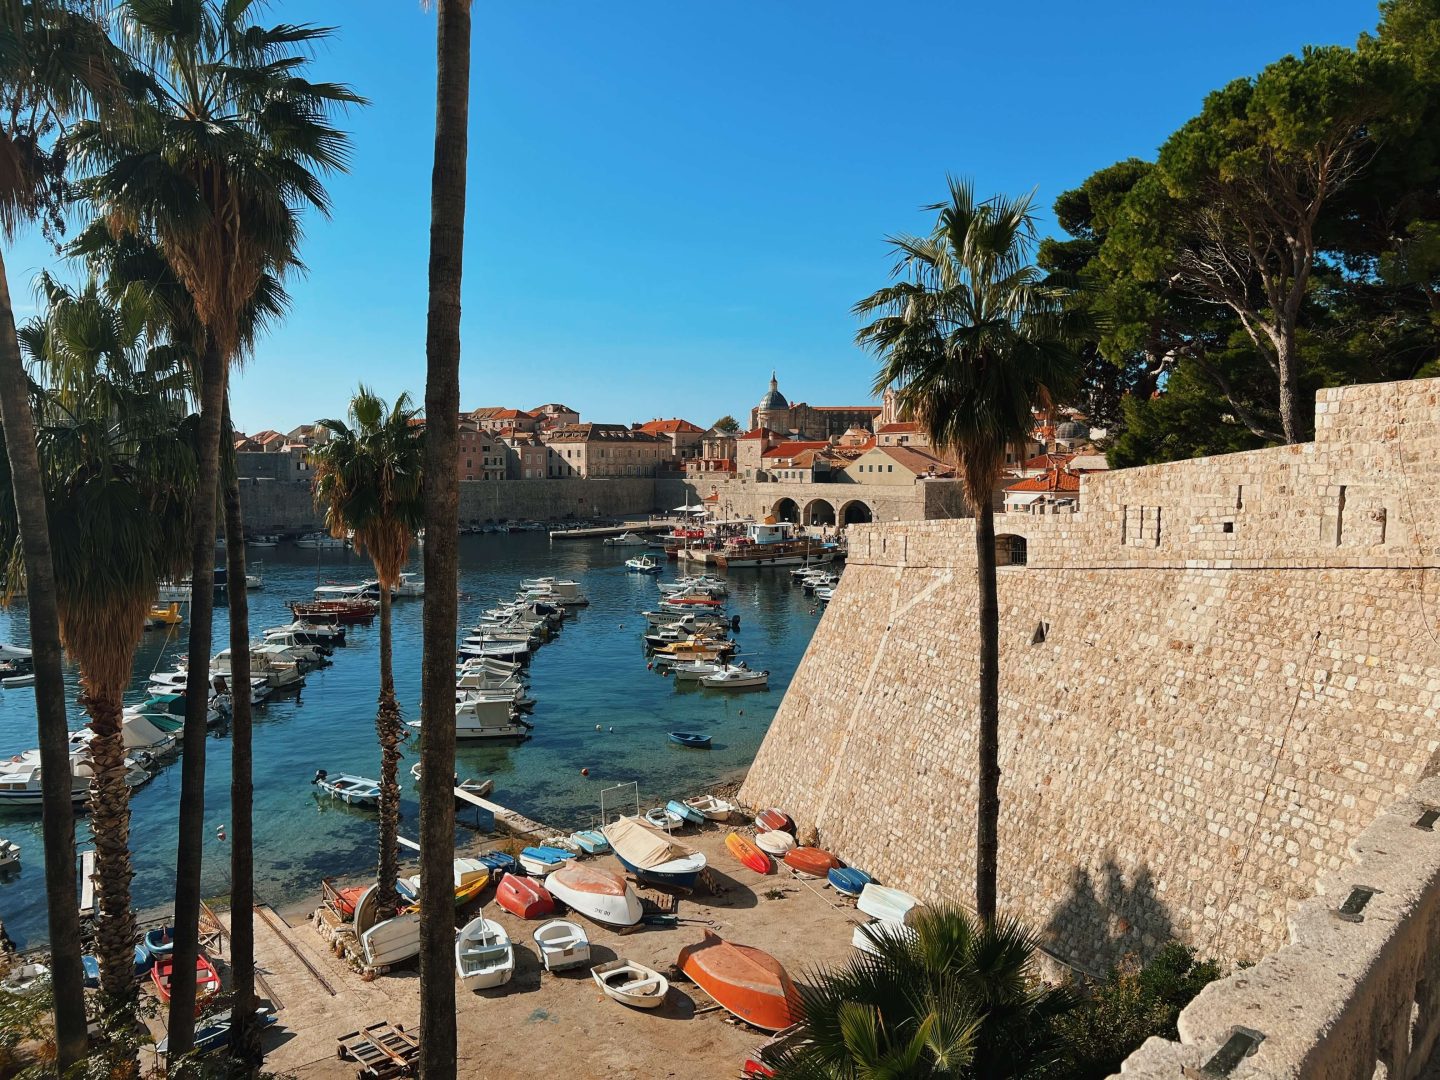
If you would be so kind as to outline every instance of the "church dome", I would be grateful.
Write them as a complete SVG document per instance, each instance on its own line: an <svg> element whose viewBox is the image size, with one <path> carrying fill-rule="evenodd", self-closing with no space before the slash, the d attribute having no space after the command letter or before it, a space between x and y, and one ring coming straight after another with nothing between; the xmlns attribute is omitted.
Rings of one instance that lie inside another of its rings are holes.
<svg viewBox="0 0 1440 1080"><path fill-rule="evenodd" d="M1081 440L1089 437L1089 429L1086 425L1073 421L1067 421L1058 425L1055 432L1055 438L1062 440Z"/></svg>
<svg viewBox="0 0 1440 1080"><path fill-rule="evenodd" d="M778 384L774 371L769 384L769 389L759 402L758 409L762 411L781 411L789 409L789 403L778 389Z"/></svg>

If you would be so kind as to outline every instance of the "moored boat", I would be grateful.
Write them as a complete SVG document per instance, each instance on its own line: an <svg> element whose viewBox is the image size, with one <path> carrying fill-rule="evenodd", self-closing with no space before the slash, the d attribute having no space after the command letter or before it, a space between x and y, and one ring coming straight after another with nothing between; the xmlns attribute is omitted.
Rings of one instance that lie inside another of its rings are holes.
<svg viewBox="0 0 1440 1080"><path fill-rule="evenodd" d="M373 807L377 805L380 795L380 785L376 780L343 773L332 777L324 770L318 770L311 782L333 798L351 805Z"/></svg>
<svg viewBox="0 0 1440 1080"><path fill-rule="evenodd" d="M681 948L676 965L720 1005L740 1019L763 1030L778 1031L795 1022L800 1014L799 994L784 968L773 956L759 949L726 941L707 928L701 941Z"/></svg>
<svg viewBox="0 0 1440 1080"><path fill-rule="evenodd" d="M761 874L769 874L773 868L771 857L739 833L731 832L726 839L726 847L745 867Z"/></svg>
<svg viewBox="0 0 1440 1080"><path fill-rule="evenodd" d="M616 927L634 926L643 915L640 901L623 876L607 869L589 864L572 862L561 867L547 877L545 883L547 890L577 913L604 925Z"/></svg>
<svg viewBox="0 0 1440 1080"><path fill-rule="evenodd" d="M6 870L18 866L20 863L21 849L16 843L0 837L0 870Z"/></svg>
<svg viewBox="0 0 1440 1080"><path fill-rule="evenodd" d="M690 748L708 748L712 741L711 736L699 733L677 732L670 732L669 737L671 741Z"/></svg>
<svg viewBox="0 0 1440 1080"><path fill-rule="evenodd" d="M723 670L710 674L701 676L699 680L702 685L712 689L731 690L768 688L769 672L764 670L759 671L735 666L726 666Z"/></svg>
<svg viewBox="0 0 1440 1080"><path fill-rule="evenodd" d="M482 917L471 921L458 931L455 944L456 971L465 989L471 991L497 987L508 983L514 972L514 948L505 929L498 923Z"/></svg>
<svg viewBox="0 0 1440 1080"><path fill-rule="evenodd" d="M507 873L502 876L496 889L496 903L510 913L524 919L535 919L544 918L554 913L555 905L553 897L538 881L511 873Z"/></svg>
<svg viewBox="0 0 1440 1080"><path fill-rule="evenodd" d="M592 968L592 978L607 996L631 1007L647 1009L659 1007L668 993L669 983L664 976L653 970L635 962L619 958Z"/></svg>

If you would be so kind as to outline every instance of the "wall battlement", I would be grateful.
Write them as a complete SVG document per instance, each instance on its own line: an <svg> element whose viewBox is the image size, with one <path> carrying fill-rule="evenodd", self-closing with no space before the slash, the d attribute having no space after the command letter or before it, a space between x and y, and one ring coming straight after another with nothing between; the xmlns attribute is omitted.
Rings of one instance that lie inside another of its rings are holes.
<svg viewBox="0 0 1440 1080"><path fill-rule="evenodd" d="M1286 920L1323 874L1341 869L1349 843L1391 803L1440 766L1440 379L1333 389L1318 394L1316 442L1085 477L1079 514L997 516L1000 545L1026 562L1001 568L1001 905L1031 924L1062 959L1092 968L1176 936L1225 959L1256 958L1284 944ZM740 793L750 805L777 804L820 831L823 844L885 881L933 898L968 900L973 894L976 608L972 522L956 520L852 528L849 566Z"/></svg>

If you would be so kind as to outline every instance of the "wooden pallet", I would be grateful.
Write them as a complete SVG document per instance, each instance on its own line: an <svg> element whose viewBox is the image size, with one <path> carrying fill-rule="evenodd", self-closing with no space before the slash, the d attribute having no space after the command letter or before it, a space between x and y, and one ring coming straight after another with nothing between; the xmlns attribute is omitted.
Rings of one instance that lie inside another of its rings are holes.
<svg viewBox="0 0 1440 1080"><path fill-rule="evenodd" d="M379 1080L412 1075L419 1048L418 1042L404 1031L402 1026L381 1022L337 1038L337 1055L340 1059L354 1061L359 1065L358 1076Z"/></svg>

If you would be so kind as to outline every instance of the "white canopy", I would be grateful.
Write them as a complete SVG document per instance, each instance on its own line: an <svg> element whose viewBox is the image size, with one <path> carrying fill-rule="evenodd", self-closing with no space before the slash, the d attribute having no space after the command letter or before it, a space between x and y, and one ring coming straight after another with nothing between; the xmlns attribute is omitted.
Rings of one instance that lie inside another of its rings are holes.
<svg viewBox="0 0 1440 1080"><path fill-rule="evenodd" d="M634 866L645 870L695 853L694 849L638 818L626 817L602 829L603 833L614 850Z"/></svg>
<svg viewBox="0 0 1440 1080"><path fill-rule="evenodd" d="M705 506L688 504L684 506L673 508L674 512L701 513L705 513Z"/></svg>

